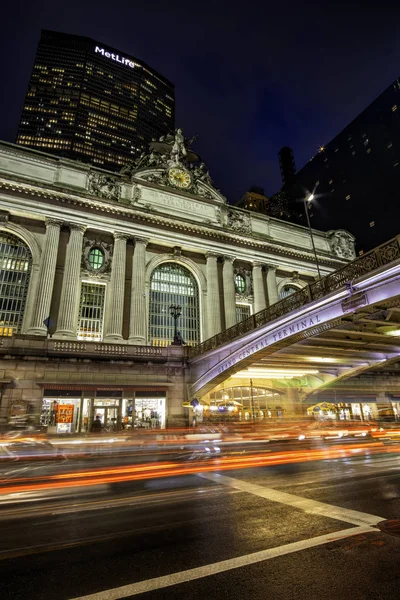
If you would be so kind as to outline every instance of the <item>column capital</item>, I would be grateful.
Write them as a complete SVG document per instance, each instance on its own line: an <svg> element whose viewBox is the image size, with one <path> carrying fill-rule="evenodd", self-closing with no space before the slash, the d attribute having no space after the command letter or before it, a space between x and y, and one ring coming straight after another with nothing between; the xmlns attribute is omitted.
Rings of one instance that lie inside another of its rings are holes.
<svg viewBox="0 0 400 600"><path fill-rule="evenodd" d="M227 255L223 255L223 258L224 262L229 262L233 264L233 263L236 259L236 257L235 256Z"/></svg>
<svg viewBox="0 0 400 600"><path fill-rule="evenodd" d="M147 246L149 239L144 237L138 236L133 236L132 240L133 239L135 243L135 244L139 244L142 245Z"/></svg>
<svg viewBox="0 0 400 600"><path fill-rule="evenodd" d="M81 232L82 234L86 231L87 227L88 226L76 223L68 223L68 226L72 232L73 230Z"/></svg>
<svg viewBox="0 0 400 600"><path fill-rule="evenodd" d="M129 238L130 237L129 234L122 233L118 232L114 232L114 239L117 240L123 240L127 241Z"/></svg>
<svg viewBox="0 0 400 600"><path fill-rule="evenodd" d="M253 268L261 268L265 266L265 265L266 264L261 261L254 261L252 264Z"/></svg>
<svg viewBox="0 0 400 600"><path fill-rule="evenodd" d="M269 271L275 271L277 270L277 266L273 265L272 265L266 264L268 265L265 265Z"/></svg>
<svg viewBox="0 0 400 600"><path fill-rule="evenodd" d="M46 218L45 221L46 228L50 226L54 226L60 228L65 224L63 221L51 218Z"/></svg>
<svg viewBox="0 0 400 600"><path fill-rule="evenodd" d="M218 253L211 251L207 251L205 255L207 260L210 259L217 259L221 257L222 255Z"/></svg>

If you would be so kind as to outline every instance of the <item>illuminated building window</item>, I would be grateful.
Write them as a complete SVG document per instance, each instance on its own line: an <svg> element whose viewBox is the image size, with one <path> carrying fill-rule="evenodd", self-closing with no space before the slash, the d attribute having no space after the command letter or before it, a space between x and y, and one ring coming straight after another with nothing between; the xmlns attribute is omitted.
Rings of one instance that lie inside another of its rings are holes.
<svg viewBox="0 0 400 600"><path fill-rule="evenodd" d="M251 316L251 310L250 305L246 304L236 304L236 323L238 323L242 321Z"/></svg>
<svg viewBox="0 0 400 600"><path fill-rule="evenodd" d="M246 281L244 276L240 274L236 274L235 277L235 284L236 292L239 293L244 293L246 289Z"/></svg>
<svg viewBox="0 0 400 600"><path fill-rule="evenodd" d="M290 284L285 284L280 291L279 295L281 299L285 298L297 292L300 288L297 287Z"/></svg>
<svg viewBox="0 0 400 600"><path fill-rule="evenodd" d="M77 333L77 338L82 340L93 341L101 341L103 333L104 307L106 284L97 284L86 282L82 282L80 304L80 310Z"/></svg>
<svg viewBox="0 0 400 600"><path fill-rule="evenodd" d="M169 306L176 305L181 306L181 315L178 321L178 328L186 345L197 345L200 340L200 314L198 286L194 277L188 269L176 263L164 263L153 271L150 282L149 340L150 344L156 346L169 346L174 339L174 321L170 314Z"/></svg>
<svg viewBox="0 0 400 600"><path fill-rule="evenodd" d="M88 258L91 268L96 271L100 269L103 266L104 262L104 253L102 249L98 248L95 247L90 250Z"/></svg>
<svg viewBox="0 0 400 600"><path fill-rule="evenodd" d="M0 236L0 336L10 336L20 332L24 313L32 263L32 259L30 251L24 242L17 237L9 234L1 233Z"/></svg>

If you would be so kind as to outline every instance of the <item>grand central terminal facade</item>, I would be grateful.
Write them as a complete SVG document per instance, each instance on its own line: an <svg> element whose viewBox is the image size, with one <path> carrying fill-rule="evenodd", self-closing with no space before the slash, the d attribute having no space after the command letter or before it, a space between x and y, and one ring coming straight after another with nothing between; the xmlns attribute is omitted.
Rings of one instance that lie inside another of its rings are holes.
<svg viewBox="0 0 400 600"><path fill-rule="evenodd" d="M11 422L27 414L57 432L87 431L98 414L105 426L162 427L185 424L189 413L185 406L189 401L187 350L316 280L317 270L309 229L281 220L231 206L213 183L207 168L192 149L192 140L186 140L179 128L175 133L150 144L149 152L117 174L7 143L0 144L0 250L1 270L0 293L0 375L1 391L0 422ZM199 400L207 408L229 398L240 409L240 418L248 418L249 399L256 402L259 418L285 414L288 391L272 381L257 382L255 386L231 378ZM355 259L353 236L346 231L312 232L322 277Z"/></svg>

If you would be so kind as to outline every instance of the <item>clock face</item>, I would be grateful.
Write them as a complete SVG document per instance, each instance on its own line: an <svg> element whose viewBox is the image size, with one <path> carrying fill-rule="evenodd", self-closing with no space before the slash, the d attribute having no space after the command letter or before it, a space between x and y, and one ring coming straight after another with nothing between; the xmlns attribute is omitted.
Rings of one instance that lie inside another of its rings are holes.
<svg viewBox="0 0 400 600"><path fill-rule="evenodd" d="M185 170L177 167L172 167L168 172L168 178L170 183L175 186L179 188L189 188L191 184L191 177L189 173Z"/></svg>

